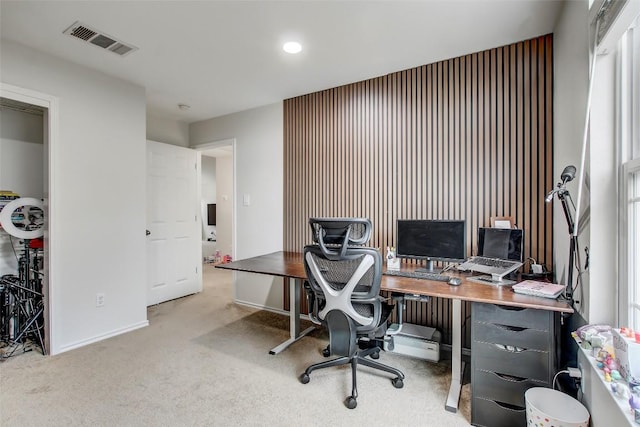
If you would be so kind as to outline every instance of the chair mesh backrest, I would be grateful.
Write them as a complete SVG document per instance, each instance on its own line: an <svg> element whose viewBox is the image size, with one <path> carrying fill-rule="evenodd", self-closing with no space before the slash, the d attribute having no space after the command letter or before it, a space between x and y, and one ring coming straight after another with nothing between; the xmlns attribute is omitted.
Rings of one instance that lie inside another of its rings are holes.
<svg viewBox="0 0 640 427"><path fill-rule="evenodd" d="M358 317L348 313L351 309L363 317L373 319L374 315L379 316L380 304L377 298L380 288L382 260L379 250L362 246L369 239L371 232L371 223L368 219L330 218L313 218L309 220L313 235L313 239L316 244L304 246L305 268L310 286L316 294L321 296L322 303L329 307L341 307L350 317ZM348 292L341 292L350 283L353 289ZM360 318L357 322L364 326L366 321ZM332 297L337 301L331 302Z"/></svg>
<svg viewBox="0 0 640 427"><path fill-rule="evenodd" d="M320 269L323 276L332 288L338 290L343 288L353 276L362 261L362 259L365 255L361 254L356 257L343 260L330 260L317 253L312 253L313 258ZM375 270L375 265L372 265L358 281L356 288L356 292L361 293L363 292L368 293L371 287L374 286Z"/></svg>

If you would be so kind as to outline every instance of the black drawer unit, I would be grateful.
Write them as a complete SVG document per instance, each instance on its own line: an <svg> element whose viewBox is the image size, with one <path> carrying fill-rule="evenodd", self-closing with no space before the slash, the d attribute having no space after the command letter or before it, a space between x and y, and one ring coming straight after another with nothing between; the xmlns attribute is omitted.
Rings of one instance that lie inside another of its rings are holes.
<svg viewBox="0 0 640 427"><path fill-rule="evenodd" d="M526 426L526 420L524 392L531 387L551 387L559 358L559 314L552 311L501 306L474 302L472 306L471 353L471 378L472 406L471 421L473 426L500 427Z"/></svg>
<svg viewBox="0 0 640 427"><path fill-rule="evenodd" d="M472 397L472 410L475 408L479 414L482 414L482 423L474 424L473 417L473 411L472 414L472 425L491 427L513 427L526 425L526 415L525 407L510 405L493 400L480 397Z"/></svg>
<svg viewBox="0 0 640 427"><path fill-rule="evenodd" d="M480 396L491 396L494 401L521 407L525 406L524 392L532 387L545 387L547 382L543 382L529 378L517 377L490 371L477 370L474 372L475 376L474 392Z"/></svg>

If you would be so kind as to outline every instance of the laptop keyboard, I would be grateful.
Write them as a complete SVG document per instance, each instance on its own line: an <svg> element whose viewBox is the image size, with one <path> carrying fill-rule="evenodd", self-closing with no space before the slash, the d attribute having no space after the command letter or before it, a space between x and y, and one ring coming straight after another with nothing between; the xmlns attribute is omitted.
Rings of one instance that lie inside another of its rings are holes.
<svg viewBox="0 0 640 427"><path fill-rule="evenodd" d="M504 268L508 268L513 266L515 262L500 259L480 257L474 257L472 260L473 263L486 266Z"/></svg>

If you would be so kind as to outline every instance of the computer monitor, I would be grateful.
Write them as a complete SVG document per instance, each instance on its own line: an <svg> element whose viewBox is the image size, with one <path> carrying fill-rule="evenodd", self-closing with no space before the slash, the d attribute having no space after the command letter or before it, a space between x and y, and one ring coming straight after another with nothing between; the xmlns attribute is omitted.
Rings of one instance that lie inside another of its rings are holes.
<svg viewBox="0 0 640 427"><path fill-rule="evenodd" d="M518 261L522 262L522 252L523 230L519 229L483 228L478 228L478 255L480 256Z"/></svg>
<svg viewBox="0 0 640 427"><path fill-rule="evenodd" d="M407 258L427 261L424 270L434 273L433 261L452 262L462 262L467 258L466 249L466 224L464 220L428 220L422 219L418 220L398 219L397 224L397 233L396 256L400 258Z"/></svg>

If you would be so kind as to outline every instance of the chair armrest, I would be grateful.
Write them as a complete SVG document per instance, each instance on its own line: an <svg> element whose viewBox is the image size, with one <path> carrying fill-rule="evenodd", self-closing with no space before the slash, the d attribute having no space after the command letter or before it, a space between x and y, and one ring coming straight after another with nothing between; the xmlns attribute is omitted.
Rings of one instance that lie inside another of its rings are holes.
<svg viewBox="0 0 640 427"><path fill-rule="evenodd" d="M316 295L311 286L308 280L303 281L303 288L305 292L307 300L307 304L309 309L308 318L315 324L321 325L322 321L318 318L318 310L319 302L317 299Z"/></svg>
<svg viewBox="0 0 640 427"><path fill-rule="evenodd" d="M397 316L398 322L390 325L387 330L386 335L395 335L401 332L403 324L403 317L405 306L405 294L399 293L392 293L391 298L395 303L394 305L397 311Z"/></svg>

